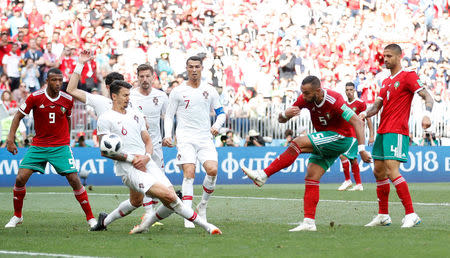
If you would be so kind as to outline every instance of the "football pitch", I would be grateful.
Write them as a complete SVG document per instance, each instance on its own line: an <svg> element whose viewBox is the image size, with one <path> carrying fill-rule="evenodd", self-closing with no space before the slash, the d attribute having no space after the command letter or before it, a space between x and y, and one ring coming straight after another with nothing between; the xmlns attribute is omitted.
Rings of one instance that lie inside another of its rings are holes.
<svg viewBox="0 0 450 258"><path fill-rule="evenodd" d="M213 257L233 256L256 257L450 257L450 183L419 183L409 184L416 212L422 219L422 224L414 228L400 229L404 210L391 184L390 204L391 226L368 228L364 227L378 211L376 201L375 184L365 184L364 192L338 192L336 184L321 184L320 189L320 200L316 215L317 232L287 232L303 218L303 198L304 185L266 185L260 189L252 185L218 185L208 208L208 221L218 226L224 235L211 236L199 228L185 229L181 218L175 214L163 221L164 225L152 227L148 233L130 236L128 232L139 222L144 211L141 207L128 216L114 222L104 232L89 232L83 213L69 187L28 187L23 211L24 223L15 228L5 229L5 225L13 214L12 199L12 188L0 188L0 256L10 257L35 256L57 256L62 257L77 256L126 257ZM91 204L96 217L100 211L110 212L128 196L128 189L122 186L100 187L94 186L92 191L88 191ZM195 186L195 202L199 200L200 186Z"/></svg>

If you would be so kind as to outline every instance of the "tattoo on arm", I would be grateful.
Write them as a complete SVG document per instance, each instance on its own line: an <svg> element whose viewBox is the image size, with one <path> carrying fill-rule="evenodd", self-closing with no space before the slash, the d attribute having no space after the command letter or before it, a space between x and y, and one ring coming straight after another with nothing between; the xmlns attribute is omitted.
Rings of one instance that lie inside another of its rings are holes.
<svg viewBox="0 0 450 258"><path fill-rule="evenodd" d="M102 156L110 158L114 160L121 161L126 161L127 157L127 155L122 153L112 153L108 154L107 152L103 152L102 150Z"/></svg>
<svg viewBox="0 0 450 258"><path fill-rule="evenodd" d="M421 96L425 101L425 106L427 111L431 112L433 107L433 100L431 96L427 90L425 89L422 90L418 92L418 95Z"/></svg>
<svg viewBox="0 0 450 258"><path fill-rule="evenodd" d="M376 99L373 105L367 110L366 115L367 113L366 117L370 117L376 115L382 107L383 103L381 99Z"/></svg>

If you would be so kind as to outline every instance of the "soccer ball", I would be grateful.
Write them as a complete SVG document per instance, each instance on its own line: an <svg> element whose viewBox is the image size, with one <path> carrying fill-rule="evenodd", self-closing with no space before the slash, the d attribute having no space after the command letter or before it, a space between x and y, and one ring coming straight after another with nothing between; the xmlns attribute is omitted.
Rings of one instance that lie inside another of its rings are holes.
<svg viewBox="0 0 450 258"><path fill-rule="evenodd" d="M117 153L121 150L122 146L123 145L122 140L118 135L114 134L107 134L102 137L100 145L100 149L102 152L106 152L108 154L112 154Z"/></svg>

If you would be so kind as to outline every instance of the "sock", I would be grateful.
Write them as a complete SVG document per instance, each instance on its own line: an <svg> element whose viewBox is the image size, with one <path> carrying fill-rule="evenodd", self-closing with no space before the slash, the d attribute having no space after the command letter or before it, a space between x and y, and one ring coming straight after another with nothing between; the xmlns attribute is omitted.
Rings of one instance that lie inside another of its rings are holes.
<svg viewBox="0 0 450 258"><path fill-rule="evenodd" d="M84 186L78 190L75 190L73 191L76 199L77 199L84 212L86 216L86 220L91 220L89 219L95 218L93 215L89 201L87 193L84 187Z"/></svg>
<svg viewBox="0 0 450 258"><path fill-rule="evenodd" d="M344 159L346 160L341 160L342 165L345 178L345 181L351 180L350 175L350 163L348 159Z"/></svg>
<svg viewBox="0 0 450 258"><path fill-rule="evenodd" d="M289 146L286 151L285 151L274 160L268 167L264 169L264 171L268 177L269 177L279 171L291 165L296 159L301 152L300 148L295 142L291 142Z"/></svg>
<svg viewBox="0 0 450 258"><path fill-rule="evenodd" d="M398 197L400 198L403 205L405 209L405 215L409 214L414 213L414 210L407 182L406 181L402 176L398 177L392 181L396 189Z"/></svg>
<svg viewBox="0 0 450 258"><path fill-rule="evenodd" d="M150 197L144 196L143 203L143 205L142 205L144 208L146 213L152 212L156 211L156 206L159 202L159 199L155 198L153 199Z"/></svg>
<svg viewBox="0 0 450 258"><path fill-rule="evenodd" d="M216 182L217 176L212 176L206 175L203 182L203 188L202 201L203 203L207 203L210 197L214 191L216 184Z"/></svg>
<svg viewBox="0 0 450 258"><path fill-rule="evenodd" d="M194 179L192 178L183 178L182 186L183 202L186 206L191 208L192 207L193 193L193 185Z"/></svg>
<svg viewBox="0 0 450 258"><path fill-rule="evenodd" d="M145 218L141 225L147 227L147 228L152 225L156 222L164 219L170 216L174 211L171 209L170 209L163 205L160 205L152 215Z"/></svg>
<svg viewBox="0 0 450 258"><path fill-rule="evenodd" d="M319 201L319 181L305 179L305 183L304 204L304 217L307 218L311 219L315 219L316 208Z"/></svg>
<svg viewBox="0 0 450 258"><path fill-rule="evenodd" d="M114 210L105 218L104 222L104 226L106 226L113 222L114 221L125 216L129 214L134 210L138 208L139 207L136 207L131 204L129 199L128 199L119 204L119 206Z"/></svg>
<svg viewBox="0 0 450 258"><path fill-rule="evenodd" d="M357 161L351 164L353 176L356 184L361 184L360 170L358 162Z"/></svg>
<svg viewBox="0 0 450 258"><path fill-rule="evenodd" d="M174 202L170 203L170 207L172 208L174 212L188 220L200 226L206 230L208 231L209 227L209 223L205 221L199 216L197 214L192 208L185 205L184 204L181 200L177 198Z"/></svg>
<svg viewBox="0 0 450 258"><path fill-rule="evenodd" d="M21 218L22 216L22 214L23 200L26 194L26 188L25 186L21 187L16 187L14 184L13 193L13 200L14 212L14 216Z"/></svg>
<svg viewBox="0 0 450 258"><path fill-rule="evenodd" d="M379 211L378 214L389 214L388 209L388 203L390 188L389 179L385 179L381 180L376 180L377 184L377 189L376 189L378 200L379 207Z"/></svg>

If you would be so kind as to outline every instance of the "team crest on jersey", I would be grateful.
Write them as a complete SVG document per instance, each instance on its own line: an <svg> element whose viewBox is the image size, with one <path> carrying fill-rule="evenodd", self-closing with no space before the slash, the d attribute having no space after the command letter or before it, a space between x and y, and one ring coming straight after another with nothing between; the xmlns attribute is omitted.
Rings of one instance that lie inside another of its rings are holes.
<svg viewBox="0 0 450 258"><path fill-rule="evenodd" d="M206 99L208 99L209 94L206 90L205 92L204 90L203 95L205 98Z"/></svg>
<svg viewBox="0 0 450 258"><path fill-rule="evenodd" d="M139 183L139 188L143 189L144 188L144 184L143 183Z"/></svg>
<svg viewBox="0 0 450 258"><path fill-rule="evenodd" d="M134 117L134 119L138 124L139 122L139 118L136 114Z"/></svg>
<svg viewBox="0 0 450 258"><path fill-rule="evenodd" d="M181 154L178 154L177 157L178 160L182 159L181 158Z"/></svg>
<svg viewBox="0 0 450 258"><path fill-rule="evenodd" d="M356 107L354 107L352 108L355 113L356 111Z"/></svg>
<svg viewBox="0 0 450 258"><path fill-rule="evenodd" d="M61 107L61 110L63 114L66 112L66 108L65 107Z"/></svg>
<svg viewBox="0 0 450 258"><path fill-rule="evenodd" d="M157 97L154 97L153 99L153 103L156 105L158 105L158 101L159 101Z"/></svg>
<svg viewBox="0 0 450 258"><path fill-rule="evenodd" d="M394 86L396 90L400 85L400 82L398 81L396 82L395 82Z"/></svg>

